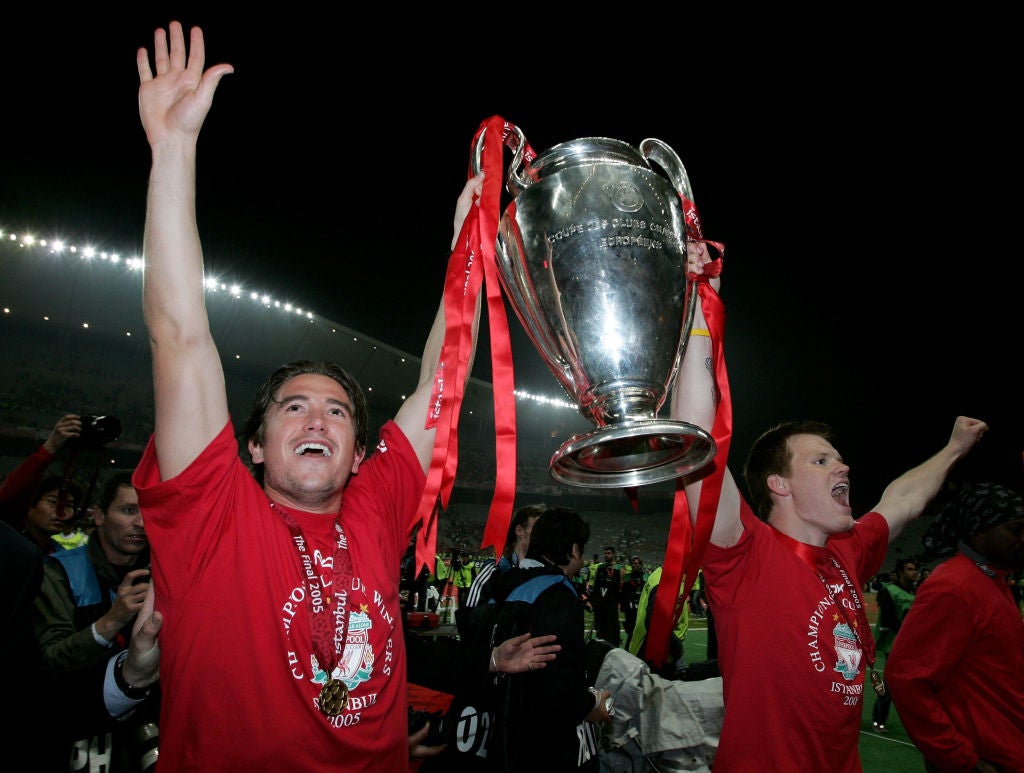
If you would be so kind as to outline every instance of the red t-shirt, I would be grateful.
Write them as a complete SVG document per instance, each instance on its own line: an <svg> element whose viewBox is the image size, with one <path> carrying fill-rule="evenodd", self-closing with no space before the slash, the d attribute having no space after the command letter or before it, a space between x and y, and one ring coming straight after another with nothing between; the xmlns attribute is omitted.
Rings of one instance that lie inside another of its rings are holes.
<svg viewBox="0 0 1024 773"><path fill-rule="evenodd" d="M351 691L347 708L336 718L322 714L315 703L326 676L314 658L300 554L285 523L240 458L230 421L195 461L176 478L161 482L152 438L134 475L151 547L157 608L166 616L160 637L161 667L160 769L163 773L180 770L403 771L408 770L406 660L398 593L400 564L425 481L421 464L399 426L390 421L381 429L381 442L344 489L341 518L352 562L345 655L339 673ZM289 510L301 526L317 571L329 595L333 582L334 518Z"/></svg>
<svg viewBox="0 0 1024 773"><path fill-rule="evenodd" d="M863 603L861 578L875 576L884 559L889 535L888 525L880 514L870 513L859 519L852 530L830 537L825 548L804 547L829 584L827 590L817 571L774 535L774 529L757 518L744 501L740 509L744 530L740 541L729 549L708 545L703 565L707 593L714 616L723 684L724 722L714 763L715 773L750 770L860 772L858 740L864 695L866 661L851 628L857 620L853 600L842 577L826 556L831 553L846 570Z"/></svg>
<svg viewBox="0 0 1024 773"><path fill-rule="evenodd" d="M937 566L921 586L896 638L885 669L885 677L906 732L925 758L945 771L970 771L981 758L1008 773L1024 772L1024 629L1019 608L1006 581L1007 572L990 567L991 577L962 552Z"/></svg>

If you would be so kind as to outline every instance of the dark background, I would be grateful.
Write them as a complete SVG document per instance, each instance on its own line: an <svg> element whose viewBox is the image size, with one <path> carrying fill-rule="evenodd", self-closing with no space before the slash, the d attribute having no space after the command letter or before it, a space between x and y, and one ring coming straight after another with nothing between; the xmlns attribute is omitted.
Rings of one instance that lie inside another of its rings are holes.
<svg viewBox="0 0 1024 773"><path fill-rule="evenodd" d="M999 39L1009 20L977 17L940 20L735 18L724 24L621 13L562 20L485 17L504 8L450 19L389 7L359 18L278 8L274 15L173 11L150 8L125 13L22 10L6 31L0 57L3 75L0 229L96 240L128 252L141 246L149 153L138 118L135 49L152 45L152 29L174 18L205 27L208 65L227 61L237 69L223 80L199 142L198 210L208 268L273 284L317 313L417 355L441 293L455 199L466 178L473 135L486 118L498 114L521 128L535 151L581 137L608 136L634 144L653 136L671 145L685 164L708 237L727 244L722 293L728 312L726 349L734 408L733 469L757 434L779 420L811 418L830 422L838 432L837 446L851 465L855 508L869 508L891 478L935 452L946 440L958 413L986 419L992 431L959 474L1007 479L1020 473L1024 434L1017 402L1021 323L1017 237L1016 111L1020 87L1007 85L1010 56ZM512 317L517 383L538 393L559 391ZM486 350L480 350L475 374L488 379Z"/></svg>

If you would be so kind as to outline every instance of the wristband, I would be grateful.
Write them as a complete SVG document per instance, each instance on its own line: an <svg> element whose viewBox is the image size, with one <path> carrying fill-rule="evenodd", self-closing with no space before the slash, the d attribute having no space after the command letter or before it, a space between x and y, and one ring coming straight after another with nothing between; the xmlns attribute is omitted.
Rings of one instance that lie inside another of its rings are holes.
<svg viewBox="0 0 1024 773"><path fill-rule="evenodd" d="M700 329L694 328L690 330L689 336L710 337L710 333L708 329Z"/></svg>
<svg viewBox="0 0 1024 773"><path fill-rule="evenodd" d="M121 657L120 655L115 663L113 674L116 686L121 693L127 698L133 700L143 700L151 693L151 687L138 688L132 685L127 681L123 673L123 665L127 657L127 650Z"/></svg>
<svg viewBox="0 0 1024 773"><path fill-rule="evenodd" d="M114 642L108 640L100 634L98 632L95 622L91 624L91 632L94 639L100 645L109 649L113 646Z"/></svg>

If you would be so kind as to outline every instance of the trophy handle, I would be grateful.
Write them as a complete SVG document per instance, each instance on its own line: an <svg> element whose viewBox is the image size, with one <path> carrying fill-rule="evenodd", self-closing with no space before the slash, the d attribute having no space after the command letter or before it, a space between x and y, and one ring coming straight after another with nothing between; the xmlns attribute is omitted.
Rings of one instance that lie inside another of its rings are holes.
<svg viewBox="0 0 1024 773"><path fill-rule="evenodd" d="M514 135L506 140L506 145L515 152L508 175L510 180L515 180L519 188L525 187L529 182L520 170L523 165L524 152L528 146L523 131L516 125L508 124ZM485 136L487 130L485 126L480 133L475 146L472 161L472 170L474 176L480 173L482 167L481 162ZM506 186L511 187L510 183Z"/></svg>
<svg viewBox="0 0 1024 773"><path fill-rule="evenodd" d="M689 200L693 200L692 190L687 173L680 159L674 150L660 139L648 138L640 142L639 149L644 158L655 162L664 169L677 192Z"/></svg>

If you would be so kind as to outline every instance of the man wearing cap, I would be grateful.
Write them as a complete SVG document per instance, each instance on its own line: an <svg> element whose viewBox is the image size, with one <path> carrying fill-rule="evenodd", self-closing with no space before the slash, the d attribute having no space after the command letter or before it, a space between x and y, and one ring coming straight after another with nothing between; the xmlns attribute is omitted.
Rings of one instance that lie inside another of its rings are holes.
<svg viewBox="0 0 1024 773"><path fill-rule="evenodd" d="M980 483L964 490L940 512L922 539L927 550L938 556L956 553L935 569L921 586L896 638L885 669L886 682L907 733L924 756L927 771L1024 771L1024 623L1007 581L1009 573L1024 569L1024 507L1020 494L998 483ZM950 617L949 610L957 610L956 619Z"/></svg>

